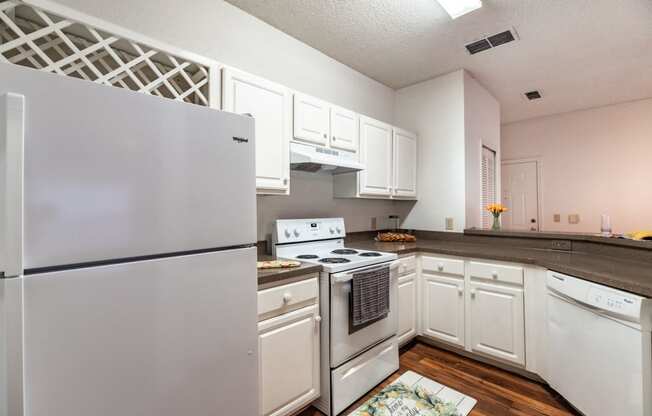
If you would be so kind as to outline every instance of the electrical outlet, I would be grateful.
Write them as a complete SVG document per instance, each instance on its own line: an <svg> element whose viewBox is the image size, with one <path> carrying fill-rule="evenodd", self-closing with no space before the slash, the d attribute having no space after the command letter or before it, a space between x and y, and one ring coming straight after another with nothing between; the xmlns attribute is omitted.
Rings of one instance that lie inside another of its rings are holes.
<svg viewBox="0 0 652 416"><path fill-rule="evenodd" d="M579 224L580 220L580 218L579 214L570 214L568 217L568 223L571 224Z"/></svg>
<svg viewBox="0 0 652 416"><path fill-rule="evenodd" d="M561 219L561 215L559 214L554 214L553 217L553 221L556 223L560 223Z"/></svg>
<svg viewBox="0 0 652 416"><path fill-rule="evenodd" d="M371 228L372 230L376 230L377 228L377 217L371 217Z"/></svg>
<svg viewBox="0 0 652 416"><path fill-rule="evenodd" d="M569 251L572 249L571 242L570 240L552 240L551 243L551 249L556 250L560 250Z"/></svg>
<svg viewBox="0 0 652 416"><path fill-rule="evenodd" d="M454 229L454 218L452 217L446 217L445 220L445 229L448 231L453 231Z"/></svg>

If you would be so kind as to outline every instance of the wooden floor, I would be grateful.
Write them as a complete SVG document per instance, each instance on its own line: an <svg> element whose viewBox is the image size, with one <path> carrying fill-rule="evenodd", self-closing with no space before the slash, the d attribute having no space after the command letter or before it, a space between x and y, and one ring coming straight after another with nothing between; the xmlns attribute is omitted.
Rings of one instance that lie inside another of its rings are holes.
<svg viewBox="0 0 652 416"><path fill-rule="evenodd" d="M341 414L346 415L405 372L411 370L456 390L475 398L478 402L469 416L499 416L503 415L532 416L574 416L578 415L554 392L540 384L489 365L483 364L461 356L420 343L416 343L402 351L400 358L400 369L382 384ZM300 416L322 416L321 412L313 408L301 412Z"/></svg>

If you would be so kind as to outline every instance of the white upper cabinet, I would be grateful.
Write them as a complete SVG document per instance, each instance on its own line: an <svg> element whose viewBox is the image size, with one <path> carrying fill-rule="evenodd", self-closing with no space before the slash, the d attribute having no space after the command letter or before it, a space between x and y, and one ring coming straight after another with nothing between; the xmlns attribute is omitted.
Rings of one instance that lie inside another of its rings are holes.
<svg viewBox="0 0 652 416"><path fill-rule="evenodd" d="M330 138L330 144L332 148L357 152L359 148L359 138L360 132L359 127L359 117L356 113L337 106L331 106L330 111L330 127L331 131Z"/></svg>
<svg viewBox="0 0 652 416"><path fill-rule="evenodd" d="M393 131L392 126L376 120L364 116L360 118L360 162L365 165L365 169L359 173L359 194L362 196L391 196L392 192L392 153Z"/></svg>
<svg viewBox="0 0 652 416"><path fill-rule="evenodd" d="M410 132L398 128L394 128L393 145L393 196L399 198L406 198L411 199L417 197L417 136Z"/></svg>
<svg viewBox="0 0 652 416"><path fill-rule="evenodd" d="M256 181L258 193L265 194L289 194L289 177L290 172L289 147L291 132L291 94L289 90L282 86L244 72L227 67L223 72L223 99L222 106L223 110L243 114L250 114L255 120L255 131Z"/></svg>
<svg viewBox="0 0 652 416"><path fill-rule="evenodd" d="M316 98L295 92L294 97L294 138L298 140L312 143L320 145L327 145L329 142L330 123L329 114L330 107L327 103Z"/></svg>

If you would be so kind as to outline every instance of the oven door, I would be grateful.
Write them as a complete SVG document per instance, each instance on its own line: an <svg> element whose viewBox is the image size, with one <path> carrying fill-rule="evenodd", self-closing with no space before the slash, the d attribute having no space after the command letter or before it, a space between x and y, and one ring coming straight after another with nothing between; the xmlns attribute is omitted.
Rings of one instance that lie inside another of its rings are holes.
<svg viewBox="0 0 652 416"><path fill-rule="evenodd" d="M390 262L330 275L330 358L331 368L336 368L351 358L395 335L398 330L398 261ZM354 273L365 272L383 269L390 268L390 311L385 318L376 321L350 334L350 302L351 282Z"/></svg>

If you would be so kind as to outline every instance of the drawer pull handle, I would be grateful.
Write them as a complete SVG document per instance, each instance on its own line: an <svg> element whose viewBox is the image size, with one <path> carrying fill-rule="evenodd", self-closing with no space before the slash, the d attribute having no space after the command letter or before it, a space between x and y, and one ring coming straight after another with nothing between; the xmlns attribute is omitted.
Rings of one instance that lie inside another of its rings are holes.
<svg viewBox="0 0 652 416"><path fill-rule="evenodd" d="M491 276L495 279L499 278L498 277L498 272L496 271L492 271Z"/></svg>
<svg viewBox="0 0 652 416"><path fill-rule="evenodd" d="M287 304L291 302L292 301L292 297L291 293L285 293L282 299L284 304Z"/></svg>
<svg viewBox="0 0 652 416"><path fill-rule="evenodd" d="M442 263L438 263L437 268L439 272L440 270L440 272L444 270L444 264Z"/></svg>

